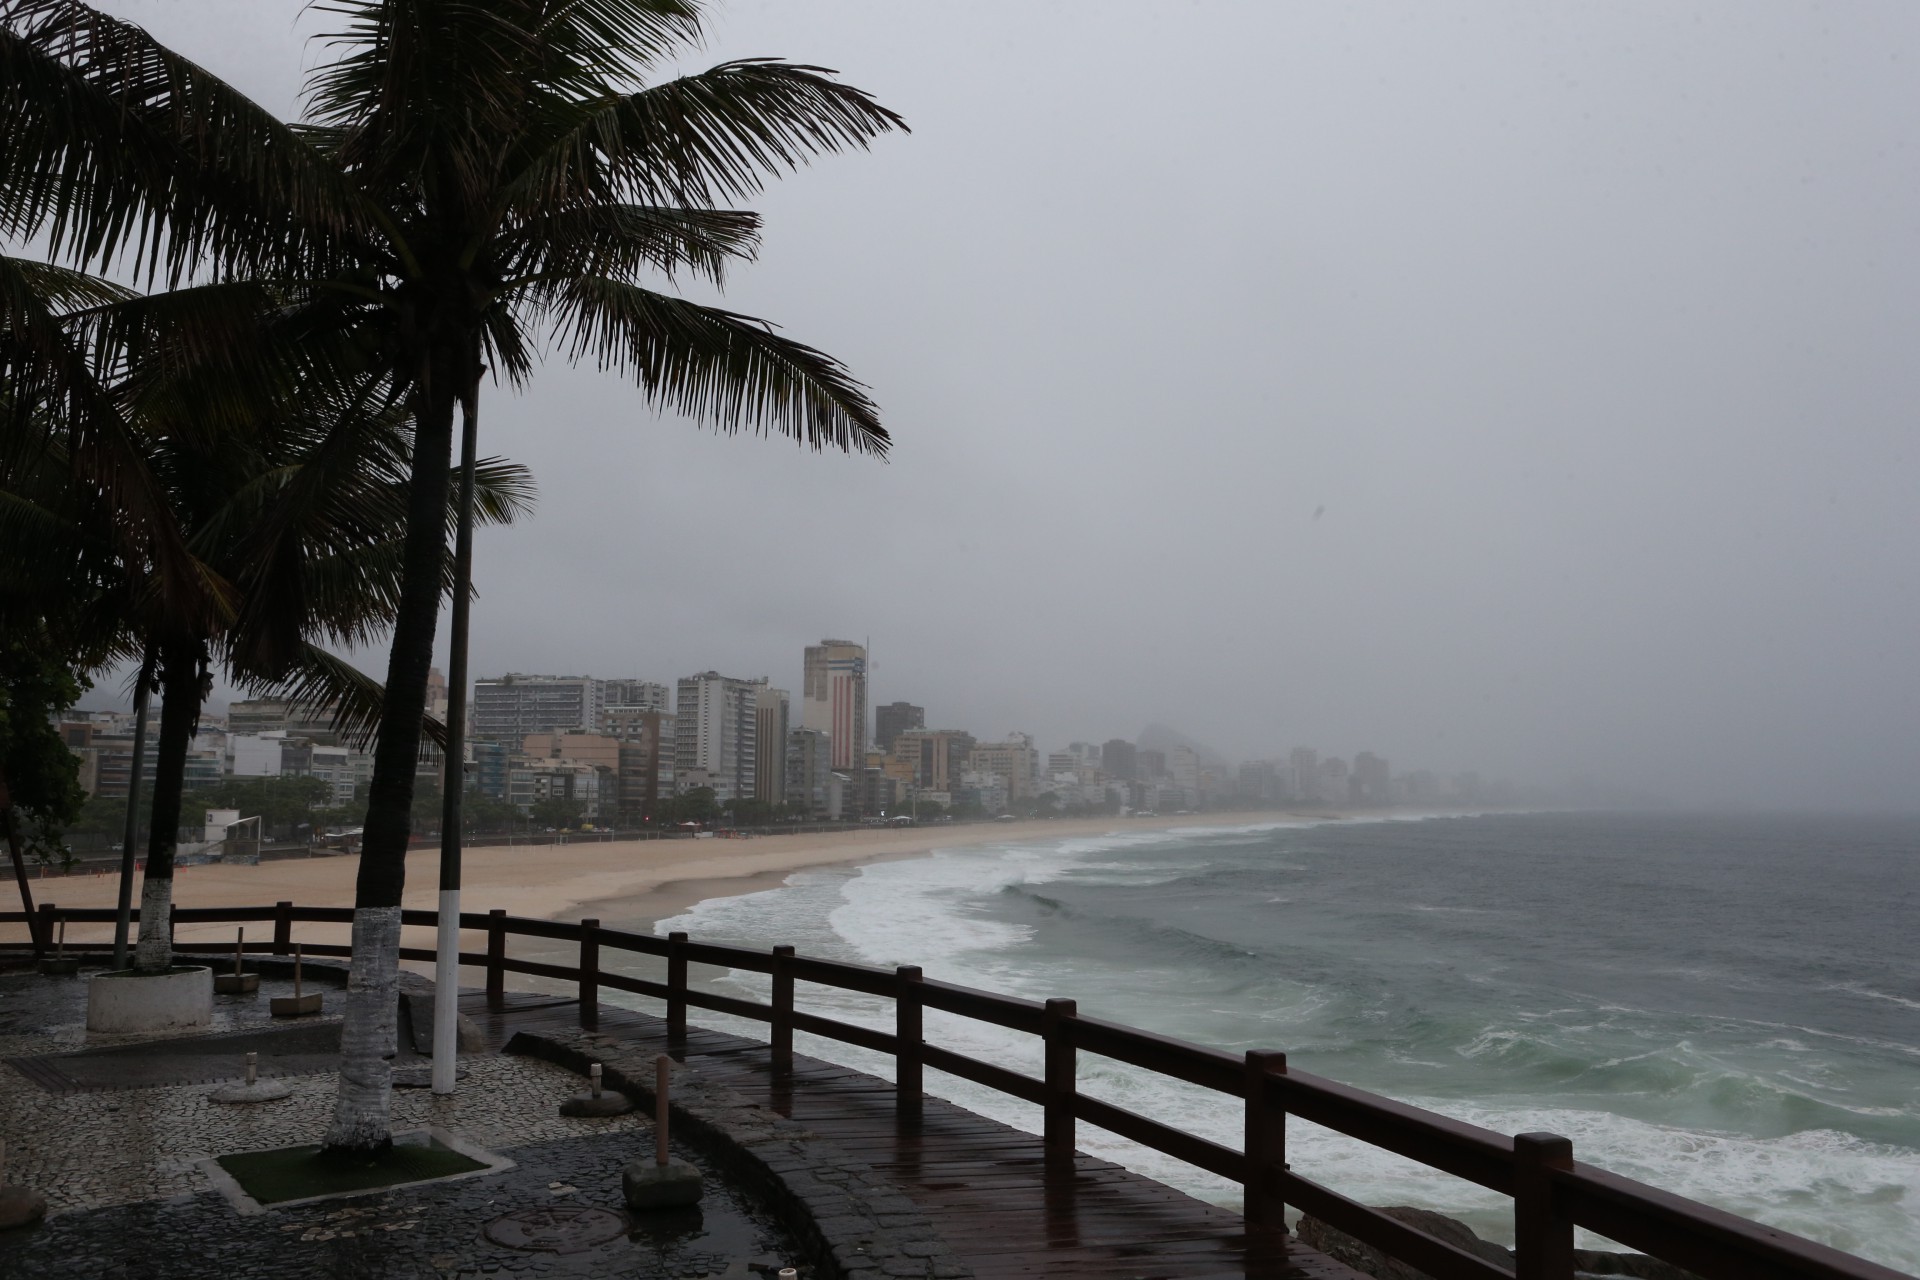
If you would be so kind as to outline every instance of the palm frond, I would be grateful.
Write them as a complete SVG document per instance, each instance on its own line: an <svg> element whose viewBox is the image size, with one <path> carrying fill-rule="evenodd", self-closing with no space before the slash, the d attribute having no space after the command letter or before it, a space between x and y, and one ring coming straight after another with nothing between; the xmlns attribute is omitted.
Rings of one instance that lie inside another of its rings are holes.
<svg viewBox="0 0 1920 1280"><path fill-rule="evenodd" d="M145 31L75 0L0 0L0 208L0 232L20 238L44 235L57 255L81 263L109 264L131 246L131 260L176 282L205 265L257 274L294 265L312 272L335 261L343 240L363 239L373 220L365 202L307 139L216 76L154 41Z"/></svg>
<svg viewBox="0 0 1920 1280"><path fill-rule="evenodd" d="M746 427L783 434L810 446L885 454L890 440L865 389L832 356L778 335L763 321L596 276L584 276L544 285L535 293L571 358L591 357L602 367L633 377L656 407L676 409L730 432Z"/></svg>
<svg viewBox="0 0 1920 1280"><path fill-rule="evenodd" d="M684 271L722 285L727 267L734 261L752 261L758 254L760 218L750 211L686 208L623 204L605 204L565 209L536 217L508 230L500 239L498 271L509 280L589 274L628 279L649 268L671 278Z"/></svg>
<svg viewBox="0 0 1920 1280"><path fill-rule="evenodd" d="M285 679L268 681L244 680L240 687L257 696L286 698L298 712L331 713L331 728L357 750L369 750L378 739L385 686L337 655L311 644L302 651L296 671ZM421 728L427 738L444 749L446 742L446 725L431 716L423 716Z"/></svg>
<svg viewBox="0 0 1920 1280"><path fill-rule="evenodd" d="M545 211L610 201L707 207L733 202L759 191L768 178L800 168L814 156L867 145L882 133L907 129L903 119L861 90L839 83L830 69L769 59L733 61L634 92L579 105L575 121L530 152L511 174L502 190L508 210Z"/></svg>
<svg viewBox="0 0 1920 1280"><path fill-rule="evenodd" d="M68 276L47 273L43 265L0 256L0 385L6 386L12 408L8 426L18 448L38 427L50 441L55 432L76 480L95 493L106 526L115 530L120 552L129 564L143 566L154 576L150 603L164 602L166 612L187 630L215 627L229 615L232 601L221 578L189 553L166 492L137 433L97 378L99 359L78 344L51 303L76 297L79 286ZM56 287L51 299L38 289L49 282Z"/></svg>

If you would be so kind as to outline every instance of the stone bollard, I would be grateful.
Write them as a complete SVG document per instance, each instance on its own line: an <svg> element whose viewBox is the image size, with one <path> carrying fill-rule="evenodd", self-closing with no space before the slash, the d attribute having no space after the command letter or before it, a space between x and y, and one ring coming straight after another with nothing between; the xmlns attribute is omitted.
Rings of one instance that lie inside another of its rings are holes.
<svg viewBox="0 0 1920 1280"><path fill-rule="evenodd" d="M19 1185L8 1183L5 1176L5 1142L0 1138L0 1231L27 1226L43 1218L47 1209L45 1197L40 1193Z"/></svg>
<svg viewBox="0 0 1920 1280"><path fill-rule="evenodd" d="M55 951L52 956L42 958L38 964L38 972L47 976L71 976L77 974L79 966L79 957L67 957L64 950L64 938L67 921L63 918L59 921L58 936Z"/></svg>
<svg viewBox="0 0 1920 1280"><path fill-rule="evenodd" d="M257 1052L248 1052L245 1056L246 1066L244 1083L229 1083L214 1090L208 1095L211 1101L226 1104L245 1104L272 1101L286 1098L292 1094L292 1086L282 1081L260 1081L257 1076Z"/></svg>
<svg viewBox="0 0 1920 1280"><path fill-rule="evenodd" d="M576 1117L608 1117L622 1115L632 1110L632 1102L623 1093L602 1091L602 1063L592 1063L589 1070L590 1086L588 1093L576 1095L562 1102L559 1109L561 1115Z"/></svg>
<svg viewBox="0 0 1920 1280"><path fill-rule="evenodd" d="M656 1096L655 1151L653 1160L638 1159L627 1165L623 1173L623 1187L626 1200L631 1208L642 1211L685 1207L699 1203L703 1190L703 1177L699 1170L684 1161L672 1159L669 1154L669 1057L663 1053L656 1060Z"/></svg>
<svg viewBox="0 0 1920 1280"><path fill-rule="evenodd" d="M215 976L214 987L216 994L244 994L257 992L260 979L258 973L248 974L243 972L244 928L239 928L234 955L233 970L231 974Z"/></svg>
<svg viewBox="0 0 1920 1280"><path fill-rule="evenodd" d="M275 1017L292 1017L312 1015L322 1011L322 993L303 994L302 977L302 949L300 944L294 944L294 994L289 997L273 997L270 1001L270 1014Z"/></svg>

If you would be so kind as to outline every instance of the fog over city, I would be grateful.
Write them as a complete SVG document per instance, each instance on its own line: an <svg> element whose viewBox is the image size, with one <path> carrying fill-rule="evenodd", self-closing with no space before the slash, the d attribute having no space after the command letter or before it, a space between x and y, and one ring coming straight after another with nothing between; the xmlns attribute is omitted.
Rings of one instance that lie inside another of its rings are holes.
<svg viewBox="0 0 1920 1280"><path fill-rule="evenodd" d="M550 359L524 394L490 386L481 403L482 449L529 464L541 487L535 517L477 537L472 669L673 679L709 668L797 688L803 646L832 635L871 643L873 702L924 705L929 726L1099 742L1163 722L1237 759L1301 746L1555 786L1580 776L1689 803L1910 808L1920 768L1920 357L1919 8L1906 3L1276 4L749 2L717 4L703 63L762 54L830 66L904 116L913 131L802 170L750 204L767 218L760 261L736 273L723 300L839 357L872 389L895 441L889 461L818 453L660 417L624 381ZM289 116L328 19L291 0L109 0L107 4ZM383 675L384 649L356 656Z"/></svg>

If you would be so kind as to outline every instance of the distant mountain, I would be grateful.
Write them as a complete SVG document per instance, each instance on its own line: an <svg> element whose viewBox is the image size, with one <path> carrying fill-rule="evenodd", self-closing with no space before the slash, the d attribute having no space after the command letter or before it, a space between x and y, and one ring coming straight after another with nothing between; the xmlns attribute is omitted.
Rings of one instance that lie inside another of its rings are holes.
<svg viewBox="0 0 1920 1280"><path fill-rule="evenodd" d="M1143 729L1136 739L1136 746L1142 750L1169 752L1175 747L1186 747L1194 750L1202 766L1216 770L1226 770L1229 763L1223 755L1206 745L1164 725L1153 723Z"/></svg>

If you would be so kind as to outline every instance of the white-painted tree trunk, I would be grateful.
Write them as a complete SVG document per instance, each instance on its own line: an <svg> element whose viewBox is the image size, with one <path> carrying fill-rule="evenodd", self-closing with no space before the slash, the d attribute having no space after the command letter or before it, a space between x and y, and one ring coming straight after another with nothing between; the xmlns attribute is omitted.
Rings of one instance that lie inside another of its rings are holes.
<svg viewBox="0 0 1920 1280"><path fill-rule="evenodd" d="M156 970L168 968L172 962L171 903L172 879L147 876L142 883L138 939L134 959L134 968L146 970Z"/></svg>
<svg viewBox="0 0 1920 1280"><path fill-rule="evenodd" d="M357 908L353 919L351 968L342 1029L340 1083L333 1119L324 1144L330 1149L372 1153L390 1146L391 1059L396 1049L397 970L401 928L401 907Z"/></svg>

